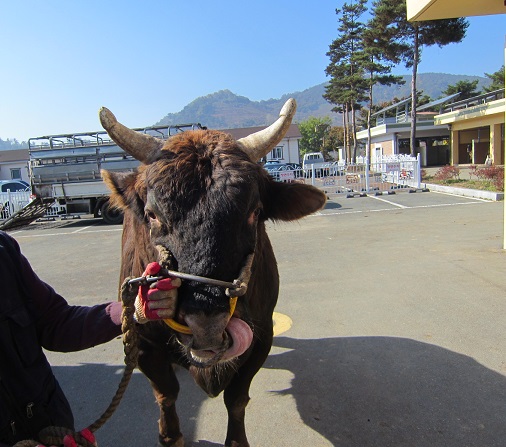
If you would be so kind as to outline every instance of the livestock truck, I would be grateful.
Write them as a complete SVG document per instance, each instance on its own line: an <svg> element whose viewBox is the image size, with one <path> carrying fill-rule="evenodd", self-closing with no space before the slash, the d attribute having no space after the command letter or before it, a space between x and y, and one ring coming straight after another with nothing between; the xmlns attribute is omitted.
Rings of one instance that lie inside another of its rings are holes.
<svg viewBox="0 0 506 447"><path fill-rule="evenodd" d="M101 217L106 223L117 224L122 222L123 216L120 211L109 206L109 191L99 174L102 169L113 171L132 171L139 166L139 162L121 149L108 135L105 131L45 136L29 139L29 172L32 189L32 194L47 201L53 199L52 213L65 215L92 214L96 217ZM190 124L158 126L134 129L135 131L147 134L165 140L175 134L183 131L202 128L199 122Z"/></svg>

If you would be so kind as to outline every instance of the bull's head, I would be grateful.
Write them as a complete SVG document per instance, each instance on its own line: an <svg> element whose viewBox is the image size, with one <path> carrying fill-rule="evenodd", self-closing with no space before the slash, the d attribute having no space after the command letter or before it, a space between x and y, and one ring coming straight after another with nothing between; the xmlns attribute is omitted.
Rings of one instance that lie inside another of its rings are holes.
<svg viewBox="0 0 506 447"><path fill-rule="evenodd" d="M289 100L283 108L277 121L268 128L237 141L223 132L204 130L187 131L174 136L165 141L133 131L120 124L109 110L103 108L100 112L101 123L117 145L143 163L134 173L103 172L103 177L112 191L111 202L125 211L125 232L132 227L124 237L134 239L137 244L150 244L158 248L158 253L171 253L172 269L187 273L231 282L237 278L251 254L255 253L248 293L240 298L234 313L230 317L230 299L223 288L185 280L178 293L178 310L176 320L190 327L192 335L178 334L178 339L185 348L190 362L198 366L205 366L239 356L246 351L252 342L252 332L261 314L270 319L277 295L278 277L272 250L265 232L264 222L268 219L289 221L303 217L321 208L326 200L324 194L311 186L293 183L288 184L275 182L257 162L268 153L281 141L290 124L296 108L295 100ZM144 257L136 269L133 260L130 275L139 275L144 265L155 260ZM140 246L140 252L149 253L150 249Z"/></svg>

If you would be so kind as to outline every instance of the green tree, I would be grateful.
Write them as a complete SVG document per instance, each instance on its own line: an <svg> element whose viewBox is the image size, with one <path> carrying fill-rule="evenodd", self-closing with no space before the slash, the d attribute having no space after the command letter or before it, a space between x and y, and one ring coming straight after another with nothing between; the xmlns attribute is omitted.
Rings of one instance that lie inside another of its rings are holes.
<svg viewBox="0 0 506 447"><path fill-rule="evenodd" d="M485 73L485 77L486 76L493 82L487 87L483 88L483 92L488 93L486 92L491 92L497 90L505 88L505 66L503 65L498 71L491 74Z"/></svg>
<svg viewBox="0 0 506 447"><path fill-rule="evenodd" d="M302 137L299 143L299 149L301 154L313 152L321 152L325 144L325 141L329 134L331 127L331 118L327 116L328 117L310 117L306 120L299 123L298 126Z"/></svg>
<svg viewBox="0 0 506 447"><path fill-rule="evenodd" d="M366 99L365 93L367 86L361 61L363 60L363 42L362 38L365 27L364 23L359 19L367 10L367 0L357 0L352 3L344 3L342 10L336 9L336 13L339 17L338 37L330 44L327 54L331 60L325 71L331 79L326 88L325 99L336 106L332 111L342 111L345 131L345 147L348 159L355 160L357 151L356 128L356 111L360 108L359 104ZM349 144L350 135L353 140L353 151L351 152ZM351 130L347 129L351 120Z"/></svg>
<svg viewBox="0 0 506 447"><path fill-rule="evenodd" d="M335 153L344 146L344 128L341 126L332 126L325 137L324 143L322 151L325 159L327 160L336 159Z"/></svg>
<svg viewBox="0 0 506 447"><path fill-rule="evenodd" d="M400 58L408 68L412 67L411 100L411 124L410 147L411 156L415 156L416 132L416 111L417 105L416 84L417 72L421 57L423 47L436 45L442 47L450 43L460 42L465 36L469 23L466 19L461 18L416 22L408 22L406 16L406 5L405 0L376 0L373 4L373 15L378 27L383 27L388 37L395 43L386 49L385 56L394 61Z"/></svg>
<svg viewBox="0 0 506 447"><path fill-rule="evenodd" d="M456 93L460 93L458 99L461 100L467 99L478 95L478 91L476 89L478 84L478 80L470 81L464 80L462 80L453 85L448 85L446 89L442 92L444 96L448 96Z"/></svg>
<svg viewBox="0 0 506 447"><path fill-rule="evenodd" d="M389 59L385 54L392 54L399 53L395 48L390 48L397 45L394 39L390 39L387 32L372 19L368 23L362 37L364 52L363 51L362 65L367 75L368 109L367 109L365 126L367 130L366 155L367 160L370 160L371 133L371 115L374 109L373 98L373 87L377 84L381 85L404 84L403 76L396 76L391 74L391 70L394 64L400 62L400 58L393 57Z"/></svg>

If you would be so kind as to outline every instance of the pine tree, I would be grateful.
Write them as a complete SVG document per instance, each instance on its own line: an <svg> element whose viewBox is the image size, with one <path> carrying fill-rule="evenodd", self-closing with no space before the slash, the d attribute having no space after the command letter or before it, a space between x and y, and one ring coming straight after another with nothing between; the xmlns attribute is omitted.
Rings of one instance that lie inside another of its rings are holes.
<svg viewBox="0 0 506 447"><path fill-rule="evenodd" d="M486 75L492 82L488 87L482 88L485 93L505 88L505 67L504 65L496 72L491 74L485 73L485 77Z"/></svg>
<svg viewBox="0 0 506 447"><path fill-rule="evenodd" d="M366 125L368 134L367 136L366 159L370 160L371 130L371 116L373 108L373 87L377 84L383 85L404 84L402 76L396 76L391 74L391 70L395 62L400 62L393 57L391 61L383 55L388 54L393 54L396 48L388 48L393 45L396 45L394 41L390 39L384 29L372 19L367 23L367 27L363 34L363 43L364 51L362 63L364 70L367 74L368 90L368 108Z"/></svg>
<svg viewBox="0 0 506 447"><path fill-rule="evenodd" d="M448 96L456 93L460 93L457 99L460 100L464 100L472 97L478 95L478 91L476 89L478 84L478 80L470 81L464 80L462 80L453 85L448 85L446 89L442 92L444 96Z"/></svg>
<svg viewBox="0 0 506 447"><path fill-rule="evenodd" d="M364 71L361 61L363 57L363 44L362 37L364 30L364 23L359 20L367 9L367 0L358 0L350 4L344 3L342 10L336 9L336 13L339 17L338 36L329 47L327 54L331 60L325 71L331 79L326 88L325 99L336 106L333 111L343 111L343 116L345 148L348 160L356 161L357 148L356 131L357 127L356 120L356 111L359 107L359 103L365 100L365 93L367 86L364 76ZM349 140L351 135L353 139L353 152L350 151ZM348 123L351 116L351 130Z"/></svg>

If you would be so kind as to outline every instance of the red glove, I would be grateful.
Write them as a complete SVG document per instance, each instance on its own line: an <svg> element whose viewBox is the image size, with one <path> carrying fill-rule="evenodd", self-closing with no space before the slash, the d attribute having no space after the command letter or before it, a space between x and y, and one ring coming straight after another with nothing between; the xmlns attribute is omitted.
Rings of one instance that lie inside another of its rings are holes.
<svg viewBox="0 0 506 447"><path fill-rule="evenodd" d="M177 303L177 289L181 284L180 278L166 278L153 283L139 286L139 291L135 303L135 312L134 317L137 322L142 324L152 320L173 318L175 316ZM148 265L142 276L156 276L161 269L161 267L158 263L154 262Z"/></svg>
<svg viewBox="0 0 506 447"><path fill-rule="evenodd" d="M91 431L87 429L84 429L79 432L87 441L96 446L98 446L96 442L95 437ZM70 435L66 435L64 438L64 447L77 447L78 445L74 438Z"/></svg>
<svg viewBox="0 0 506 447"><path fill-rule="evenodd" d="M83 429L78 433L82 436L89 442L95 446L97 446L96 440L94 434L88 429ZM63 440L63 446L66 447L78 447L77 443L72 435L66 435ZM35 447L47 447L41 444L40 444ZM55 446L49 446L52 447L57 447Z"/></svg>

